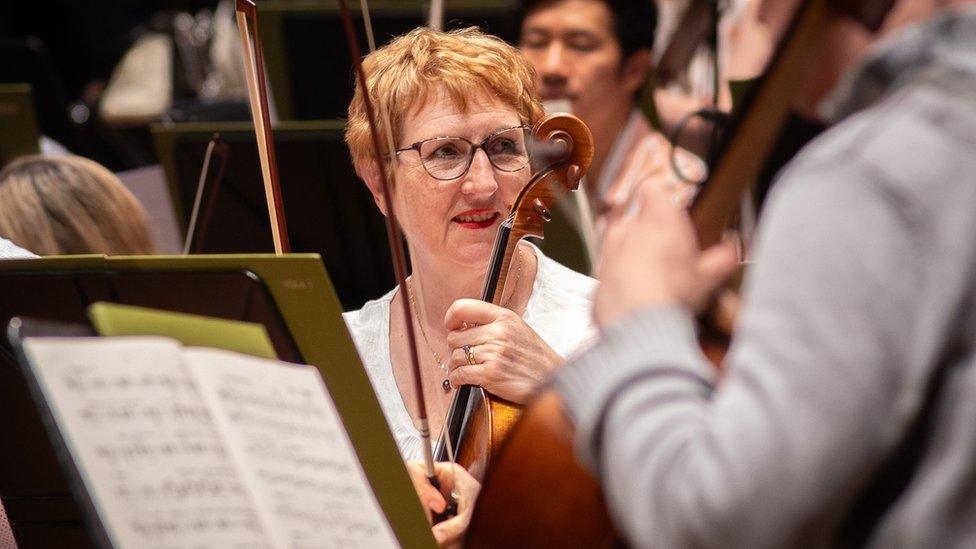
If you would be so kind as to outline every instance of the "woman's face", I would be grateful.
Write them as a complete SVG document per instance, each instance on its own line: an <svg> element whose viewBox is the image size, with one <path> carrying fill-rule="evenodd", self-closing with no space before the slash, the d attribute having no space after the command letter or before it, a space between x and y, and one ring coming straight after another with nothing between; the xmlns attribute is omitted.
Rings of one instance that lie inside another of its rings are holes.
<svg viewBox="0 0 976 549"><path fill-rule="evenodd" d="M499 223L504 219L521 189L529 180L531 170L527 166L515 172L505 172L493 167L483 149L476 149L469 170L458 178L444 181L431 176L421 161L421 155L415 149L399 153L396 173L395 207L416 264L439 264L449 268L483 269L490 254ZM406 116L398 148L403 148L426 139L444 137L461 137L477 145L499 130L521 125L514 108L485 93L473 93L464 112L444 92L432 93L427 103Z"/></svg>

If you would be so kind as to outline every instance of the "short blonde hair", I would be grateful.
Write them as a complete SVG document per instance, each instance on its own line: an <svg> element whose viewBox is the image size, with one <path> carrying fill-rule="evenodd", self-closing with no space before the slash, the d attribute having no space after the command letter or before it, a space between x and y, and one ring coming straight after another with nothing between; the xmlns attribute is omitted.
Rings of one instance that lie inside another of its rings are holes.
<svg viewBox="0 0 976 549"><path fill-rule="evenodd" d="M148 227L148 215L141 204L112 172L96 162L77 156L55 156L34 155L16 159L0 171L0 236L39 255L54 255L96 253L115 255L152 254L154 250Z"/></svg>
<svg viewBox="0 0 976 549"><path fill-rule="evenodd" d="M535 91L532 69L517 49L497 37L486 34L474 27L446 32L419 28L396 38L388 44L366 56L363 65L370 97L375 109L382 145L386 147L386 123L378 113L387 113L395 143L401 138L404 120L412 110L423 106L434 91L442 90L463 110L473 90L480 90L497 98L514 109L523 124L533 125L543 117L543 110ZM357 79L355 93L349 107L345 138L355 165L359 173L374 157L369 127L360 85Z"/></svg>

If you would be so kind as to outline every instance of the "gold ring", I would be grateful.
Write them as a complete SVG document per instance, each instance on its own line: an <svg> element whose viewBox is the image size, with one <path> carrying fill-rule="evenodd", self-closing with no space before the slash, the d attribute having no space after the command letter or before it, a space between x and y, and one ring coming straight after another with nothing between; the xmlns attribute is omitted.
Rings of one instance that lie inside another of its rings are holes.
<svg viewBox="0 0 976 549"><path fill-rule="evenodd" d="M470 365L474 365L476 364L474 356L470 345L463 345L462 348L466 355L467 363Z"/></svg>

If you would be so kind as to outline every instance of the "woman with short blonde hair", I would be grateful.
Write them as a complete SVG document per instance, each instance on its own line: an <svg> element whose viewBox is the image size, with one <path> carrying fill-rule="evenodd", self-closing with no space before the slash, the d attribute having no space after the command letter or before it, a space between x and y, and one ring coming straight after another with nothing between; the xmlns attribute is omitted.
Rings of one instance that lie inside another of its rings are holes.
<svg viewBox="0 0 976 549"><path fill-rule="evenodd" d="M356 168L383 214L392 199L409 249L412 270L405 289L398 288L344 316L402 455L406 460L420 460L422 452L414 419L418 411L406 333L407 322L413 323L431 432L436 436L444 422L456 386L477 385L502 398L524 404L564 358L592 336L591 295L596 281L563 267L526 242L517 247L499 306L478 300L497 229L531 176L528 149L532 126L544 116L533 85L533 73L518 51L503 41L472 28L448 32L417 28L367 56L363 63L369 95L377 110L385 155L378 162L372 144L361 89L357 89L349 109L346 137ZM434 534L442 544L453 544L464 531L477 483L461 471L443 480L442 487L461 492L459 516L434 527ZM409 469L425 506L436 509L440 497L424 477L422 467L412 462ZM400 313L399 299L411 299L415 318L405 320ZM385 196L378 176L381 167L391 175L391 196Z"/></svg>
<svg viewBox="0 0 976 549"><path fill-rule="evenodd" d="M77 156L55 156L33 155L14 160L0 171L0 236L39 255L56 255L96 253L114 255L132 255L151 254L155 251L148 227L148 216L144 208L115 175L96 162Z"/></svg>

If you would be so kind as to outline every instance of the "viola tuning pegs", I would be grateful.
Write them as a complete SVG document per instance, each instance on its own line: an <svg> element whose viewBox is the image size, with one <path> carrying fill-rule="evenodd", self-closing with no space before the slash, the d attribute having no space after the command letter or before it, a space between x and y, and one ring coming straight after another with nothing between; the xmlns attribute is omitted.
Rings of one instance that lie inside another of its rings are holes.
<svg viewBox="0 0 976 549"><path fill-rule="evenodd" d="M577 164L573 164L567 168L567 176L572 183L574 184L578 183L581 177L581 169Z"/></svg>
<svg viewBox="0 0 976 549"><path fill-rule="evenodd" d="M544 221L549 222L552 218L551 213L542 201L538 197L534 201L534 208L539 215L543 218Z"/></svg>

